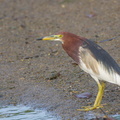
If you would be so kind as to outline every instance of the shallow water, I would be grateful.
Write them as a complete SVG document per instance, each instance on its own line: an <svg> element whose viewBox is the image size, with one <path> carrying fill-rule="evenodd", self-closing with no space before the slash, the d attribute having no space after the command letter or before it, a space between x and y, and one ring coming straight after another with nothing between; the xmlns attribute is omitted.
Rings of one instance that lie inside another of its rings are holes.
<svg viewBox="0 0 120 120"><path fill-rule="evenodd" d="M18 106L10 106L4 107L0 107L0 120L32 120L30 119L35 120L61 120L55 116L53 116L48 112L44 110L40 110L36 109L34 110L29 107L20 105L16 105Z"/></svg>
<svg viewBox="0 0 120 120"><path fill-rule="evenodd" d="M61 120L60 117L54 116L49 112L45 111L47 110L39 109L35 109L35 110L29 107L21 105L16 105L18 106L12 106L0 107L0 120ZM93 112L90 112L86 114L85 117L86 120L91 120L91 119L96 117L94 116ZM120 115L116 114L117 115L109 115L112 117L116 119L116 120L120 120ZM101 116L103 116L102 114Z"/></svg>

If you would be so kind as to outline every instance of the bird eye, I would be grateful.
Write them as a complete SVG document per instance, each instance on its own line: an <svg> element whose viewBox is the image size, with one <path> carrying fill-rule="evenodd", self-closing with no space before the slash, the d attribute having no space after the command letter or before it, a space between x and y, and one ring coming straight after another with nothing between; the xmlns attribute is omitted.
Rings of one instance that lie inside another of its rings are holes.
<svg viewBox="0 0 120 120"><path fill-rule="evenodd" d="M64 36L62 35L57 36L60 38L61 38Z"/></svg>

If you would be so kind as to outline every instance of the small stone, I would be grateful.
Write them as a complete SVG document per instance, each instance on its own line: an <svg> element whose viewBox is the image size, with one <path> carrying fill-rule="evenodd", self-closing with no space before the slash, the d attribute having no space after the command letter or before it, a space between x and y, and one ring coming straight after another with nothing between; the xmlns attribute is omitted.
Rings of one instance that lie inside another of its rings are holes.
<svg viewBox="0 0 120 120"><path fill-rule="evenodd" d="M51 75L45 79L49 80L52 80L57 78L61 75L59 74L61 73L55 71L51 72Z"/></svg>
<svg viewBox="0 0 120 120"><path fill-rule="evenodd" d="M88 92L86 92L84 93L75 95L77 98L88 99L93 96L92 95L92 94Z"/></svg>

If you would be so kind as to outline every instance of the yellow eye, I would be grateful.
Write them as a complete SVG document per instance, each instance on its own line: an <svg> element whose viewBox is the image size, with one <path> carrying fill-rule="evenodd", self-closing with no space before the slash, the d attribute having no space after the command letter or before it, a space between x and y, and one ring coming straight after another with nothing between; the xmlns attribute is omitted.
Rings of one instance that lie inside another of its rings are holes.
<svg viewBox="0 0 120 120"><path fill-rule="evenodd" d="M62 35L58 35L59 38L62 38L64 36Z"/></svg>

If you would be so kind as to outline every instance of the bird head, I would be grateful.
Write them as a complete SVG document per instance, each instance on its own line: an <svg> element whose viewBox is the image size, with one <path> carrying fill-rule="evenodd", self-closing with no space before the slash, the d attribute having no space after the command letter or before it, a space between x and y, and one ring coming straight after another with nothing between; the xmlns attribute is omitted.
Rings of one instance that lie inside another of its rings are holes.
<svg viewBox="0 0 120 120"><path fill-rule="evenodd" d="M80 38L82 37L76 35L72 33L66 32L61 32L57 33L57 34L44 37L39 38L36 40L44 40L55 41L59 41L63 43L61 44L66 44L66 43L70 45L72 42L72 44L78 42L80 43L81 42L85 39L84 38Z"/></svg>
<svg viewBox="0 0 120 120"><path fill-rule="evenodd" d="M79 62L79 58L78 54L79 52L79 48L83 43L86 39L82 37L76 35L72 33L66 32L61 32L57 33L57 34L44 37L39 38L36 40L45 40L54 41L58 41L62 42L62 46L65 51L66 51L69 56L73 58L76 62Z"/></svg>

